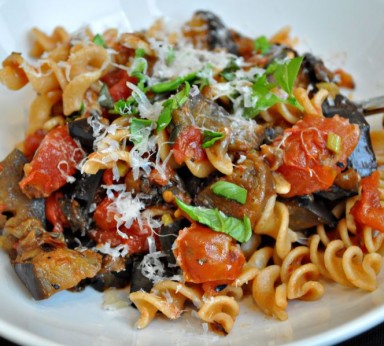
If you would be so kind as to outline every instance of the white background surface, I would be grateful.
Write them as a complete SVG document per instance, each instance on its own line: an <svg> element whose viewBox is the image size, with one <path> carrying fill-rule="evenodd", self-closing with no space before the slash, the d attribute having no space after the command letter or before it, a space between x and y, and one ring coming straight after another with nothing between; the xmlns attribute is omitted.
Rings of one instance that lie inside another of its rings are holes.
<svg viewBox="0 0 384 346"><path fill-rule="evenodd" d="M383 274L379 278L380 286L373 294L350 289L333 284L326 284L326 291L322 300L310 303L296 301L290 302L287 311L289 315L288 321L281 322L265 317L252 303L250 299L242 303L240 315L231 334L224 338L210 334L204 336L201 323L189 314L174 322L159 318L143 331L134 331L133 326L139 312L131 308L112 313L101 309L102 296L90 288L81 293L62 292L45 301L35 302L17 278L5 254L0 252L0 334L21 344L56 345L186 345L276 345L293 343L297 345L317 345L333 343L357 334L384 320L384 291ZM358 86L354 96L355 100L384 94L384 70L382 66L384 55L384 25L381 17L384 12L384 1L340 1L324 0L320 2L295 0L287 1L255 1L237 0L183 1L159 0L125 1L23 0L0 1L0 59L2 60L12 51L28 52L28 30L35 25L49 33L56 25L62 25L71 31L90 24L95 33L112 26L127 30L147 28L159 14L183 21L189 18L195 9L209 9L217 13L227 25L253 37L272 34L285 25L290 25L300 41L300 52L309 51L322 58L330 68L340 67L352 73ZM16 142L22 139L28 106L32 99L32 92L27 88L17 92L10 92L1 87L0 92L1 117L0 138L0 160L8 153Z"/></svg>

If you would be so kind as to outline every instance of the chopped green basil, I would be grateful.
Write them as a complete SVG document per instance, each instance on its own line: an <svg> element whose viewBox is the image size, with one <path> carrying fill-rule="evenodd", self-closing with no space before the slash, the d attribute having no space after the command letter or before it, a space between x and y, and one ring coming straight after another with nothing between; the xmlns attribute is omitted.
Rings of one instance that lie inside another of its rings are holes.
<svg viewBox="0 0 384 346"><path fill-rule="evenodd" d="M172 119L172 111L177 109L181 107L188 99L190 90L190 84L187 82L185 82L185 87L180 91L176 94L164 102L163 103L163 108L161 112L157 121L157 130L160 131L168 126Z"/></svg>
<svg viewBox="0 0 384 346"><path fill-rule="evenodd" d="M144 137L146 137L150 134L151 130L152 121L148 119L137 118L133 118L131 119L130 130L130 140L135 144L139 144L143 141Z"/></svg>
<svg viewBox="0 0 384 346"><path fill-rule="evenodd" d="M298 57L287 60L282 63L276 65L276 69L273 74L278 86L283 90L289 95L292 95L293 87L300 68L301 64L303 60L303 57Z"/></svg>
<svg viewBox="0 0 384 346"><path fill-rule="evenodd" d="M299 57L281 62L274 62L269 66L263 75L256 77L253 87L253 92L252 96L255 101L254 107L245 108L243 116L247 118L252 118L259 114L260 112L269 108L278 103L284 103L292 105L301 110L304 110L293 94L293 87L303 59L302 57ZM287 93L288 97L285 99L279 97L271 91L274 87L278 87ZM275 81L275 83L270 82L267 77L272 75Z"/></svg>
<svg viewBox="0 0 384 346"><path fill-rule="evenodd" d="M179 88L179 86L186 82L188 82L196 78L198 72L193 72L184 76L175 78L171 80L155 84L151 86L151 90L155 93L162 93L166 92L173 91Z"/></svg>
<svg viewBox="0 0 384 346"><path fill-rule="evenodd" d="M224 68L220 74L222 77L228 81L232 81L235 77L235 72L239 70L240 68L237 64L235 59L231 59L227 66Z"/></svg>
<svg viewBox="0 0 384 346"><path fill-rule="evenodd" d="M204 130L203 133L203 139L202 148L208 148L212 146L215 142L225 137L224 133L212 131L208 130Z"/></svg>
<svg viewBox="0 0 384 346"><path fill-rule="evenodd" d="M102 47L106 48L106 43L102 35L98 34L96 34L93 39L92 41L97 45Z"/></svg>
<svg viewBox="0 0 384 346"><path fill-rule="evenodd" d="M243 220L232 217L226 215L222 212L217 209L213 209L202 207L191 206L184 203L180 200L176 198L176 202L179 208L187 214L190 218L203 224L209 227L215 231L224 233L230 236L238 241L242 243L248 241L252 234L251 224L249 218L244 214Z"/></svg>
<svg viewBox="0 0 384 346"><path fill-rule="evenodd" d="M222 181L218 181L211 185L211 190L217 195L230 199L234 200L244 205L246 201L247 195L247 190L244 188L233 183L221 180Z"/></svg>
<svg viewBox="0 0 384 346"><path fill-rule="evenodd" d="M264 55L265 54L269 52L271 46L266 36L261 36L257 38L256 38L254 42L254 48L256 52L259 52Z"/></svg>
<svg viewBox="0 0 384 346"><path fill-rule="evenodd" d="M144 57L146 53L144 49L142 48L137 48L135 51L135 58L140 58Z"/></svg>

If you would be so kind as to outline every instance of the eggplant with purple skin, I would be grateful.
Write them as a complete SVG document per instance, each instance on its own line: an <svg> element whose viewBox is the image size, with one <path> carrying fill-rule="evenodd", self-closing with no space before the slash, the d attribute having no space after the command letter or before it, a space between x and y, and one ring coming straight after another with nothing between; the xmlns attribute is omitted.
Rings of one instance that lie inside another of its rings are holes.
<svg viewBox="0 0 384 346"><path fill-rule="evenodd" d="M93 134L93 130L90 124L89 123L89 119L87 118L81 118L83 119L73 121L68 123L69 135L70 133L71 137L79 141L83 149L89 152L93 151L93 145L94 139Z"/></svg>
<svg viewBox="0 0 384 346"><path fill-rule="evenodd" d="M360 129L360 137L357 145L347 162L347 167L352 168L359 173L361 177L365 177L371 175L377 168L376 158L372 146L370 136L370 127L363 114L361 107L349 100L343 95L339 94L332 103L324 101L322 106L324 117L332 117L337 114L342 117L348 119L353 124L357 124Z"/></svg>
<svg viewBox="0 0 384 346"><path fill-rule="evenodd" d="M133 265L133 257L123 258L122 257L114 258L108 255L103 255L102 268L95 277L90 280L90 285L99 292L103 292L110 288L122 288L126 287L129 283L132 275Z"/></svg>
<svg viewBox="0 0 384 346"><path fill-rule="evenodd" d="M195 204L201 206L212 208L217 208L227 215L242 219L246 214L249 218L253 228L260 218L263 212L267 202L271 196L275 194L274 182L272 174L269 168L262 158L255 153L249 153L244 161L235 167L232 174L218 180L230 182L246 189L248 193L246 201L243 205L236 201L218 195L213 192L210 184L200 191L195 198Z"/></svg>
<svg viewBox="0 0 384 346"><path fill-rule="evenodd" d="M198 46L202 46L209 50L221 49L224 48L230 53L237 54L237 46L234 41L230 32L219 17L210 11L197 11L190 20L184 34L191 37L192 41Z"/></svg>
<svg viewBox="0 0 384 346"><path fill-rule="evenodd" d="M323 200L319 197L315 197L311 195L304 195L306 196L282 199L283 203L287 206L289 214L289 228L295 231L305 230L311 228L320 224L324 224L332 228L336 227L337 223L337 219L332 213L329 207L327 207Z"/></svg>
<svg viewBox="0 0 384 346"><path fill-rule="evenodd" d="M5 237L6 236L11 244L13 241L24 237L27 231L28 227L20 227L20 225L31 223L39 224L44 227L45 223L45 203L43 199L29 199L21 190L19 186L19 182L24 175L23 168L27 161L26 157L19 150L15 149L0 163L1 170L0 171L0 205L2 209L0 213L0 229Z"/></svg>
<svg viewBox="0 0 384 346"><path fill-rule="evenodd" d="M48 298L52 295L60 291L73 288L85 279L94 277L101 268L101 255L90 250L80 251L68 249L62 235L58 233L50 233L41 228L35 227L22 239L18 243L16 248L17 256L12 262L16 273L31 293L34 299L39 300Z"/></svg>

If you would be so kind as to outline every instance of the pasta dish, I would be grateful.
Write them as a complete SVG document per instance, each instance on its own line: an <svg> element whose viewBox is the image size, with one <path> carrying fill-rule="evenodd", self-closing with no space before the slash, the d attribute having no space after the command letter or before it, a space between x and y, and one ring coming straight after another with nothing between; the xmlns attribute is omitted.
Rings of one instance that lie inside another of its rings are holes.
<svg viewBox="0 0 384 346"><path fill-rule="evenodd" d="M102 293L129 287L129 303L141 313L135 327L144 328L158 315L177 320L189 307L206 328L224 336L231 331L240 312L242 298L249 294L260 312L280 320L287 320L289 301L309 301L321 299L329 282L366 291L375 291L384 251L383 173L377 168L384 162L379 146L383 134L372 134L361 107L346 97L340 90L354 89L353 77L343 70L330 71L320 59L309 53L299 55L286 27L271 37L250 38L226 26L214 13L200 10L178 29L158 19L148 30L120 34L116 28L94 34L87 27L71 34L59 26L50 35L34 27L31 60L14 51L3 62L0 71L0 83L15 91L29 84L36 93L29 110L25 138L0 164L0 247L7 252L14 270L35 300L46 299L63 290L80 291L89 285Z"/></svg>

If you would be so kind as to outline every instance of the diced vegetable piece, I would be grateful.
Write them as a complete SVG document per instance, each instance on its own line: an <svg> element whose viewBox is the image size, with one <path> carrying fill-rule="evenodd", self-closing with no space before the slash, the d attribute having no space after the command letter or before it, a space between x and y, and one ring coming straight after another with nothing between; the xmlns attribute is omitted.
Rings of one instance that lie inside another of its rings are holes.
<svg viewBox="0 0 384 346"><path fill-rule="evenodd" d="M240 249L231 238L225 234L212 231L210 228L194 223L189 227L181 230L176 241L176 247L174 251L178 263L182 269L184 274L184 278L187 282L200 283L212 281L231 280L235 280L241 272L245 259Z"/></svg>
<svg viewBox="0 0 384 346"><path fill-rule="evenodd" d="M50 194L66 184L69 177L73 175L76 171L76 166L82 158L83 154L76 143L69 134L67 126L63 125L51 130L44 138L36 154L30 164L24 168L25 174L19 185L24 193L31 198L48 197Z"/></svg>

